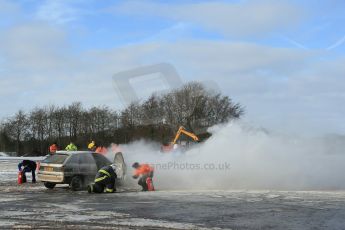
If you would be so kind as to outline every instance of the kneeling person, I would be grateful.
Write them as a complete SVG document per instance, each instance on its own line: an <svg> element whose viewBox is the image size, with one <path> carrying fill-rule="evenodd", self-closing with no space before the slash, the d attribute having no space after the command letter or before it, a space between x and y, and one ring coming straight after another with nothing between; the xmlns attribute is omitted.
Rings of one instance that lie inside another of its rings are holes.
<svg viewBox="0 0 345 230"><path fill-rule="evenodd" d="M95 193L103 193L105 188L107 193L112 193L116 191L115 183L115 179L117 178L115 166L113 163L112 165L101 168L98 172L95 179L94 183L89 185L88 188L88 192L90 193L94 192Z"/></svg>

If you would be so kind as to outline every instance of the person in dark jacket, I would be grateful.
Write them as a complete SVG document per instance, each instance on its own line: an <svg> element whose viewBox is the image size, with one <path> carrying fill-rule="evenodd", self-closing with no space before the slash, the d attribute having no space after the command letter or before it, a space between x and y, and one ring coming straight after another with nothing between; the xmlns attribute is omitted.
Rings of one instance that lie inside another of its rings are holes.
<svg viewBox="0 0 345 230"><path fill-rule="evenodd" d="M26 175L24 175L28 172L32 172L32 183L36 183L35 173L37 165L36 162L29 160L23 160L22 162L18 164L18 168L22 173L23 178L23 182L24 184L27 180L26 179Z"/></svg>
<svg viewBox="0 0 345 230"><path fill-rule="evenodd" d="M112 165L101 168L96 175L94 183L89 185L88 188L88 192L91 193L103 193L105 188L107 193L112 193L116 191L115 183L115 179L117 178L115 165L113 163Z"/></svg>

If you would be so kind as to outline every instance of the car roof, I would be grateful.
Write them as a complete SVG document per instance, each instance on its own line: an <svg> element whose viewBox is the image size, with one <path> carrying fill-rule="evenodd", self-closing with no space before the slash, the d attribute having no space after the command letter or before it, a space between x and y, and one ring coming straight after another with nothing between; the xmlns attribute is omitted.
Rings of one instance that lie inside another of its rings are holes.
<svg viewBox="0 0 345 230"><path fill-rule="evenodd" d="M94 153L91 151L57 151L56 154L60 154L71 155L75 154L88 153Z"/></svg>

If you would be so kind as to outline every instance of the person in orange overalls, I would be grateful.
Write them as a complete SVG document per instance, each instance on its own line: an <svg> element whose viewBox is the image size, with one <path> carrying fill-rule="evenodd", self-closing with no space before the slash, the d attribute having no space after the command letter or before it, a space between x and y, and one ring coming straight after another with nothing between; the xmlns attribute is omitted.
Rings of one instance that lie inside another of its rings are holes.
<svg viewBox="0 0 345 230"><path fill-rule="evenodd" d="M133 177L135 179L139 178L140 175L141 177L138 182L139 185L142 186L142 191L154 191L152 180L154 172L154 168L147 164L140 164L137 162L132 165L132 167L136 169L135 170Z"/></svg>
<svg viewBox="0 0 345 230"><path fill-rule="evenodd" d="M58 148L57 143L53 143L49 148L50 155L51 154L55 154L58 150Z"/></svg>
<svg viewBox="0 0 345 230"><path fill-rule="evenodd" d="M103 154L103 155L107 154L108 151L106 147L102 146L98 146L95 151L95 153Z"/></svg>

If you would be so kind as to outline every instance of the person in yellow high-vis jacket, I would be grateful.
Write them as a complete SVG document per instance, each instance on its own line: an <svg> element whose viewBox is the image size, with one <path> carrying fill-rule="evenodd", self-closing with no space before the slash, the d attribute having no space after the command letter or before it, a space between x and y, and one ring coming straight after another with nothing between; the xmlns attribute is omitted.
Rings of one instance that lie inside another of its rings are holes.
<svg viewBox="0 0 345 230"><path fill-rule="evenodd" d="M65 150L68 151L77 151L78 150L76 145L72 142L70 142L70 144L66 146Z"/></svg>
<svg viewBox="0 0 345 230"><path fill-rule="evenodd" d="M89 185L88 188L88 192L91 193L103 193L105 188L107 193L112 193L116 191L115 180L117 178L115 166L113 163L112 165L101 168L96 175L94 183Z"/></svg>

